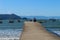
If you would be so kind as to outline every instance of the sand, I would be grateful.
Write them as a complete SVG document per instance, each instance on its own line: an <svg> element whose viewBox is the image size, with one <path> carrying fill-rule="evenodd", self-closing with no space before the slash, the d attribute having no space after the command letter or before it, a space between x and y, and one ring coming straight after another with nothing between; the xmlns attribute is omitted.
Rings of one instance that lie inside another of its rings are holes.
<svg viewBox="0 0 60 40"><path fill-rule="evenodd" d="M21 36L20 39L21 40L60 40L60 37L56 36L56 35L49 32L42 26L41 25L40 23L34 22L25 22L24 25L23 31Z"/></svg>

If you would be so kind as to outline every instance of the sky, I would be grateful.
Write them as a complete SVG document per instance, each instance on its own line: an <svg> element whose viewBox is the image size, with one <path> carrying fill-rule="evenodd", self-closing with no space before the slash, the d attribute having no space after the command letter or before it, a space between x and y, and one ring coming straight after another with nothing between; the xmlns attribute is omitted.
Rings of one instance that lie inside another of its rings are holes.
<svg viewBox="0 0 60 40"><path fill-rule="evenodd" d="M12 14L13 13L20 16L60 16L60 0L0 0L0 14Z"/></svg>

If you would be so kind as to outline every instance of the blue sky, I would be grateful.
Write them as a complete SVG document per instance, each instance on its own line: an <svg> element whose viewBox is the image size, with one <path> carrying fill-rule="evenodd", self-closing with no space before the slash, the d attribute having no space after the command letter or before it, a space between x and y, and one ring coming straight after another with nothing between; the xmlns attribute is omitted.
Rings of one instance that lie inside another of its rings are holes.
<svg viewBox="0 0 60 40"><path fill-rule="evenodd" d="M9 14L14 13L20 16L60 16L60 0L0 0L0 14Z"/></svg>

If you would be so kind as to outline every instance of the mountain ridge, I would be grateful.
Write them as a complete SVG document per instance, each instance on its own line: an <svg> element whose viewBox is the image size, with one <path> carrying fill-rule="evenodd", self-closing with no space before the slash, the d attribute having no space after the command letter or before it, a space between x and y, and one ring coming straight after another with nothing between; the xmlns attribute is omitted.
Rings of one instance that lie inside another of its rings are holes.
<svg viewBox="0 0 60 40"><path fill-rule="evenodd" d="M29 18L33 19L31 18L42 19L60 19L60 16L48 16L50 17L44 16L21 16L24 17Z"/></svg>

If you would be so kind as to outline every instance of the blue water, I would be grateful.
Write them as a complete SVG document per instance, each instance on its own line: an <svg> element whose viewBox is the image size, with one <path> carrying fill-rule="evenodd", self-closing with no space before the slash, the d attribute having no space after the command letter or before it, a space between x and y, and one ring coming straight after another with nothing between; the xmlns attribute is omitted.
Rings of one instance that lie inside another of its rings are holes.
<svg viewBox="0 0 60 40"><path fill-rule="evenodd" d="M60 37L60 28L46 28L47 31L52 33Z"/></svg>
<svg viewBox="0 0 60 40"><path fill-rule="evenodd" d="M23 29L24 23L24 21L22 19L21 22L17 22L17 20L14 20L14 23L9 23L9 20L2 20L3 23L1 24L0 22L0 38L10 38L12 40L11 38L13 38L13 40L16 39L18 40L19 39ZM41 24L46 28L46 30L55 34L59 36L60 36L60 22L46 22Z"/></svg>
<svg viewBox="0 0 60 40"><path fill-rule="evenodd" d="M14 23L9 23L9 20L2 20L3 23L0 23L0 39L3 38L13 38L11 39L15 38L16 39L20 37L24 23L24 21L22 19L21 22L19 22L16 20L14 20Z"/></svg>
<svg viewBox="0 0 60 40"><path fill-rule="evenodd" d="M21 29L23 25L23 21L21 19L21 22L19 22L16 20L14 20L14 23L9 23L9 20L2 20L3 23L0 23L0 29Z"/></svg>
<svg viewBox="0 0 60 40"><path fill-rule="evenodd" d="M43 23L42 22L43 27L45 27L47 31L51 32L52 33L58 35L56 36L60 36L60 21L54 21L56 22L48 21Z"/></svg>

